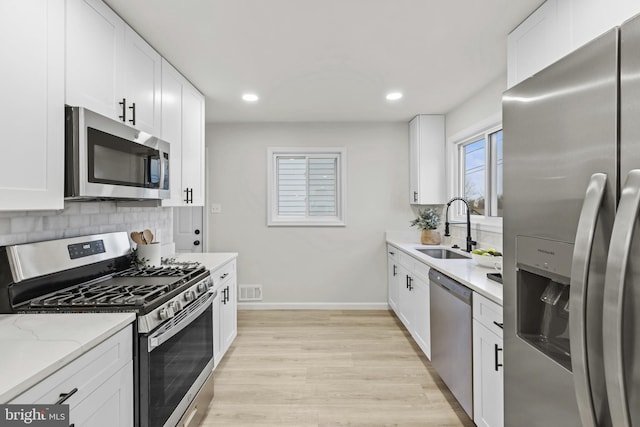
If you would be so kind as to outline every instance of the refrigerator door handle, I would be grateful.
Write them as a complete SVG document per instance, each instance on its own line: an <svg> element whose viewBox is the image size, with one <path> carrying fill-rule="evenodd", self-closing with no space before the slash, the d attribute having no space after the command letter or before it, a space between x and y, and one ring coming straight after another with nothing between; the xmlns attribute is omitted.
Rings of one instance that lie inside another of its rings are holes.
<svg viewBox="0 0 640 427"><path fill-rule="evenodd" d="M629 258L629 254L640 204L640 169L629 171L622 191L612 232L606 268L603 313L603 359L605 370L605 380L612 424L617 427L630 427L631 423L628 405L624 372L623 347L623 300L625 288L625 280Z"/></svg>
<svg viewBox="0 0 640 427"><path fill-rule="evenodd" d="M602 201L606 187L607 175L603 173L596 173L591 176L586 192L578 223L572 261L569 302L570 306L569 312L571 363L573 374L575 391L581 420L584 427L597 427L588 368L586 341L587 334L586 327L586 301L588 284L588 277L594 236Z"/></svg>

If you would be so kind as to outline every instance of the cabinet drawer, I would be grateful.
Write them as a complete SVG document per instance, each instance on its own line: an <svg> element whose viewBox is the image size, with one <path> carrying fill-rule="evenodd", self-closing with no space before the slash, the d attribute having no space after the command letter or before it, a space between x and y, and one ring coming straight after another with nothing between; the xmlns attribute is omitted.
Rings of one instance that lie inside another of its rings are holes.
<svg viewBox="0 0 640 427"><path fill-rule="evenodd" d="M498 304L475 292L473 293L473 318L475 319L497 335L502 338L503 334L502 323L503 325L503 308Z"/></svg>
<svg viewBox="0 0 640 427"><path fill-rule="evenodd" d="M128 326L124 329L73 361L17 397L9 403L16 404L52 404L59 400L61 395L68 393L76 387L77 391L64 402L73 408L87 397L97 388L132 360L132 327Z"/></svg>
<svg viewBox="0 0 640 427"><path fill-rule="evenodd" d="M213 281L213 285L214 289L227 280L235 276L236 266L235 260L234 260L216 269L211 271Z"/></svg>
<svg viewBox="0 0 640 427"><path fill-rule="evenodd" d="M429 275L430 267L427 265L419 261L415 261L413 265L413 275L423 280L427 283L429 283Z"/></svg>
<svg viewBox="0 0 640 427"><path fill-rule="evenodd" d="M399 252L397 253L398 257L398 263L404 267L406 269L411 272L413 271L415 259L414 261L414 258L407 254L403 252Z"/></svg>
<svg viewBox="0 0 640 427"><path fill-rule="evenodd" d="M396 261L398 260L398 255L400 251L396 247L389 245L387 245L387 257Z"/></svg>

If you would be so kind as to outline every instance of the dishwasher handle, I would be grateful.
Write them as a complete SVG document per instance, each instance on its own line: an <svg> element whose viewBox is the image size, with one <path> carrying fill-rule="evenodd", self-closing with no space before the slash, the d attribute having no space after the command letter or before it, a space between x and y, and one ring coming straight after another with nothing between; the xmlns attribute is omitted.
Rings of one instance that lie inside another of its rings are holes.
<svg viewBox="0 0 640 427"><path fill-rule="evenodd" d="M431 268L429 272L429 279L432 284L438 285L465 303L471 305L472 292L470 289L451 278L432 268Z"/></svg>

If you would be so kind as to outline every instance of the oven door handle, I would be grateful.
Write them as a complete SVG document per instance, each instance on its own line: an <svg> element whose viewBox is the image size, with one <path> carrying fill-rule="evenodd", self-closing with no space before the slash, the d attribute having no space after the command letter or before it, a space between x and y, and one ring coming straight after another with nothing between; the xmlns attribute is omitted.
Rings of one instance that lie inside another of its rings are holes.
<svg viewBox="0 0 640 427"><path fill-rule="evenodd" d="M158 347L181 331L190 324L210 307L218 292L210 290L207 293L208 297L204 304L201 305L182 319L177 323L157 331L148 337L148 352L151 352Z"/></svg>

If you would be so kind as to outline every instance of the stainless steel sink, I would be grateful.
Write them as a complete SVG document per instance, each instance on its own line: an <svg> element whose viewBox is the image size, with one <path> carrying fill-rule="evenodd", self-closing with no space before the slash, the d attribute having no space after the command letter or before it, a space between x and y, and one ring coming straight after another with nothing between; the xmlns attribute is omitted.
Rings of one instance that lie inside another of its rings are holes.
<svg viewBox="0 0 640 427"><path fill-rule="evenodd" d="M445 248L427 248L425 249L416 249L417 251L422 253L433 258L444 259L467 259L471 256L461 254L450 250Z"/></svg>

